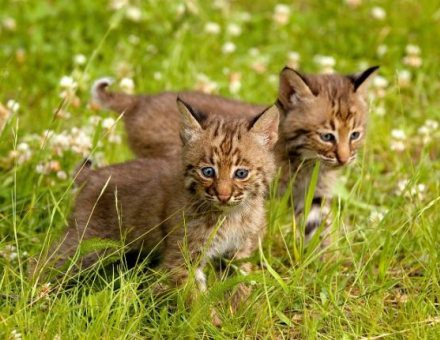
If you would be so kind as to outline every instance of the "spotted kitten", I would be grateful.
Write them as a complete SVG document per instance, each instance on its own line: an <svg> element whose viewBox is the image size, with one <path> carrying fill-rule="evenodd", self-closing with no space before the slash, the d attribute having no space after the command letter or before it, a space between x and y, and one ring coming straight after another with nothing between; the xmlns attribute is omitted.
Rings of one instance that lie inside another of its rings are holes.
<svg viewBox="0 0 440 340"><path fill-rule="evenodd" d="M305 225L306 238L310 238L322 224L328 225L331 220L328 216L330 210L331 188L337 174L337 170L354 160L358 149L364 139L368 112L366 90L368 84L378 67L372 67L362 72L346 76L337 74L325 75L304 75L286 67L280 74L280 85L277 105L280 111L279 141L275 149L277 165L282 167L282 175L280 179L280 192L286 191L290 179L294 178L293 195L296 216L300 218L304 209L304 199L315 163L318 159L321 163L316 191L313 200L313 204ZM124 114L124 121L130 146L138 157L175 157L182 152L178 135L178 111L170 104L178 95L173 92L165 92L153 95L132 96L121 93L107 91L106 87L111 83L107 77L96 82L92 91L95 98L105 107ZM196 102L206 111L229 117L238 113L246 117L253 117L263 110L264 106L250 104L198 92L180 92L182 98Z"/></svg>
<svg viewBox="0 0 440 340"><path fill-rule="evenodd" d="M158 255L162 267L170 272L170 280L173 285L179 285L187 280L189 273L182 250L187 249L191 263L199 263L194 275L202 291L207 289L203 270L208 260L220 257L232 257L240 259L249 257L265 234L266 222L264 205L269 183L273 178L276 170L273 149L277 139L279 116L277 106L272 106L252 119L230 119L205 113L178 99L177 102L181 120L180 136L183 142L183 162L178 160L142 159L102 168L95 171L85 166L78 174L76 181L83 186L76 200L72 218L65 234L49 253L58 268L74 255L81 241L94 238L118 240L124 237L128 250L142 252L145 256ZM77 262L78 269L90 267L105 255L104 251L87 254ZM242 284L233 300L234 306L247 296L249 290ZM241 269L248 272L251 268L249 263L242 263Z"/></svg>

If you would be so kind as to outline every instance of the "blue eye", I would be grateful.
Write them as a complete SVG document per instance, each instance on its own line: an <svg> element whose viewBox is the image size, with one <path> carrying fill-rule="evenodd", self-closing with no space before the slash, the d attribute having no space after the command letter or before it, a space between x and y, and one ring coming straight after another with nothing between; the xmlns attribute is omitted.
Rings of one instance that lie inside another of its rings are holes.
<svg viewBox="0 0 440 340"><path fill-rule="evenodd" d="M336 140L335 136L331 133L321 133L320 136L321 140L325 141L326 142L332 142Z"/></svg>
<svg viewBox="0 0 440 340"><path fill-rule="evenodd" d="M211 178L215 176L215 171L213 167L205 167L201 169L203 176L208 177L206 178Z"/></svg>
<svg viewBox="0 0 440 340"><path fill-rule="evenodd" d="M245 169L237 169L235 173L235 177L240 179L244 179L248 177L249 171Z"/></svg>
<svg viewBox="0 0 440 340"><path fill-rule="evenodd" d="M352 140L355 140L359 138L360 136L360 132L356 131L354 132L352 132L350 136L351 141Z"/></svg>

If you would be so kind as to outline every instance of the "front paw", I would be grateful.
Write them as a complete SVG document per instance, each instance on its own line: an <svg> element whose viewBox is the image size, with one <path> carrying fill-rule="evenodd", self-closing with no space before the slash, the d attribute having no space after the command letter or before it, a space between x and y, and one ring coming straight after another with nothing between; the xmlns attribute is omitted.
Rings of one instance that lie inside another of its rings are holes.
<svg viewBox="0 0 440 340"><path fill-rule="evenodd" d="M231 298L231 303L232 311L235 313L241 305L243 305L246 301L251 293L251 288L247 286L243 283L239 283L237 287L237 289L234 293Z"/></svg>

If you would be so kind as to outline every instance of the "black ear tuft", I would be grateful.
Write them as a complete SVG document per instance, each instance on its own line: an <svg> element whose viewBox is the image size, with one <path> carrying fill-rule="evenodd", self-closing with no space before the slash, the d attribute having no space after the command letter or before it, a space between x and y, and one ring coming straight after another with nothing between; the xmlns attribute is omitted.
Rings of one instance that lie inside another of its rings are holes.
<svg viewBox="0 0 440 340"><path fill-rule="evenodd" d="M177 97L177 102L179 102L185 106L194 118L195 119L196 119L199 124L201 124L207 119L207 115L201 112L196 110L189 104L180 98L180 96Z"/></svg>
<svg viewBox="0 0 440 340"><path fill-rule="evenodd" d="M381 66L373 66L362 72L352 75L347 76L350 80L354 86L354 92L356 92L365 81Z"/></svg>

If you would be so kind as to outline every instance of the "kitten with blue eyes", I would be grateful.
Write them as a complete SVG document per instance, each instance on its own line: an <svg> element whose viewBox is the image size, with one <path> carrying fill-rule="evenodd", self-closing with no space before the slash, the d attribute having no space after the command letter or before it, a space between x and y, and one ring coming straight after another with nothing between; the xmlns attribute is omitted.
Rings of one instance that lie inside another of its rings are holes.
<svg viewBox="0 0 440 340"><path fill-rule="evenodd" d="M367 98L367 86L378 68L376 65L361 72L349 75L332 74L328 75L306 75L289 68L283 69L280 75L280 82L277 105L280 111L279 140L275 149L277 164L282 170L279 182L279 192L283 193L289 186L289 181L294 179L292 194L296 218L301 219L303 215L305 195L308 189L314 166L318 160L321 163L317 186L310 211L305 223L306 238L310 239L320 226L328 227L331 221L329 216L331 197L331 189L340 168L355 161L357 152L365 137L368 111ZM178 113L175 107L170 104L177 96L177 92L163 92L158 94L134 96L105 90L112 83L107 77L97 81L92 90L94 98L107 108L124 114L124 122L130 147L138 157L160 157L171 159L180 156L182 149L178 133L179 125ZM250 119L257 116L266 106L252 104L194 91L179 92L183 99L196 102L205 112L214 112L225 117L246 117Z"/></svg>
<svg viewBox="0 0 440 340"><path fill-rule="evenodd" d="M82 188L76 199L69 227L59 243L51 248L47 262L52 261L55 268L61 268L67 260L76 261L76 271L90 267L109 252L103 251L90 253L77 260L75 255L81 242L95 238L119 240L123 237L128 251L139 251L147 256L157 256L162 267L170 272L171 285L180 285L188 279L189 273L183 253L188 252L190 263L196 264L195 277L201 290L207 289L203 269L210 259L228 257L238 259L248 258L258 246L259 239L264 237L266 226L265 209L264 205L269 185L276 171L273 149L278 137L279 114L276 106L270 107L252 119L230 119L198 110L178 98L177 103L181 120L180 137L183 142L182 161L170 159L142 159L93 170L85 165L77 174L76 181ZM246 297L250 290L244 285L240 284L232 300L234 309ZM250 264L243 262L240 266L244 272L250 271Z"/></svg>

